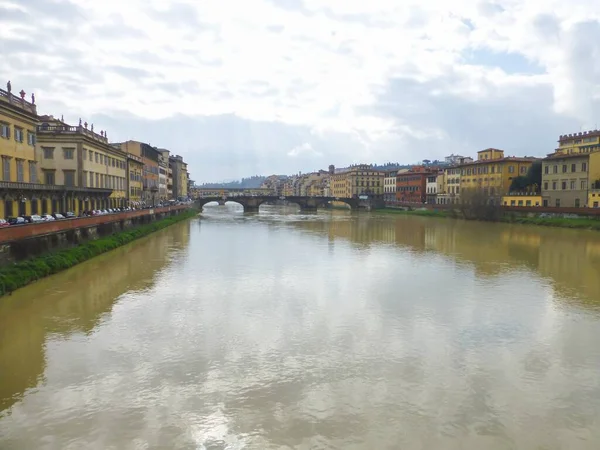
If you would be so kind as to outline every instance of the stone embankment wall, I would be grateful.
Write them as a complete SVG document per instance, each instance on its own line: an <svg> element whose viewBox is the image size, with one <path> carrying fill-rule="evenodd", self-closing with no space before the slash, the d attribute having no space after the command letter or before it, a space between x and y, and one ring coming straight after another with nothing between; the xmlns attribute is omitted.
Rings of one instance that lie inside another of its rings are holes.
<svg viewBox="0 0 600 450"><path fill-rule="evenodd" d="M147 209L97 216L70 219L7 227L0 229L0 267L57 249L74 246L86 240L91 240L133 227L178 214L188 209L188 206L172 206L163 208Z"/></svg>

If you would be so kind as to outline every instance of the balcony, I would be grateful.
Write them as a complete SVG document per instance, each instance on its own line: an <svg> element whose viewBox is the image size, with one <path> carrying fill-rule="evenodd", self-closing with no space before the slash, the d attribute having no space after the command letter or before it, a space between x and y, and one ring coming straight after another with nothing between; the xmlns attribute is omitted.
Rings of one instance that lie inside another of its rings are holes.
<svg viewBox="0 0 600 450"><path fill-rule="evenodd" d="M108 144L108 140L104 133L98 134L88 129L83 126L70 126L65 124L57 125L42 124L37 126L37 130L38 134L51 134L72 135L79 134L85 136L102 143Z"/></svg>
<svg viewBox="0 0 600 450"><path fill-rule="evenodd" d="M38 191L37 192L75 193L79 192L84 193L91 193L106 194L110 195L112 193L112 189L84 187L55 185L36 183L14 182L0 181L0 190L5 190L11 192Z"/></svg>
<svg viewBox="0 0 600 450"><path fill-rule="evenodd" d="M22 98L15 95L4 90L0 89L0 101L8 103L13 105L24 110L29 113L37 115L37 109L35 104L27 101Z"/></svg>

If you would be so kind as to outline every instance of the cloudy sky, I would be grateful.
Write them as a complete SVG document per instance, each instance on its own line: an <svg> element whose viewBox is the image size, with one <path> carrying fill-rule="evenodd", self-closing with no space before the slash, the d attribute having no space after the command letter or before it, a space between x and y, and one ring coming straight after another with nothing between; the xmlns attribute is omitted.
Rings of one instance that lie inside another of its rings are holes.
<svg viewBox="0 0 600 450"><path fill-rule="evenodd" d="M135 139L172 150L186 159L196 182L231 179L254 174L292 173L361 162L413 162L458 153L471 156L484 147L504 148L508 154L542 155L553 150L559 134L600 128L600 11L595 0L454 0L103 0L0 0L0 88L10 79L15 91L35 92L39 113L62 115L74 124L80 117L107 131L111 141Z"/></svg>

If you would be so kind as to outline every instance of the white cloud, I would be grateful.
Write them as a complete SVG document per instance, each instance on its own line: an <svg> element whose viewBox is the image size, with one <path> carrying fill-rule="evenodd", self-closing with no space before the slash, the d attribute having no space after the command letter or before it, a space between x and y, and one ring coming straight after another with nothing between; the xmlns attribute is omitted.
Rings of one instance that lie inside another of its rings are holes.
<svg viewBox="0 0 600 450"><path fill-rule="evenodd" d="M293 148L287 153L288 156L293 157L304 156L302 157L313 156L321 157L323 154L315 150L310 143L304 143Z"/></svg>
<svg viewBox="0 0 600 450"><path fill-rule="evenodd" d="M0 0L0 49L4 57L0 76L29 92L35 90L41 111L61 115L72 121L98 114L121 118L112 134L117 139L129 133L127 124L132 115L152 122L180 116L192 118L234 114L248 123L284 124L291 135L303 128L296 141L304 142L313 133L324 156L344 155L345 160L328 162L338 165L364 160L412 160L440 157L453 148L472 155L479 145L500 146L498 142L481 143L482 130L462 128L460 122L437 113L422 114L434 105L451 116L468 104L485 116L490 127L499 122L508 127L503 145L517 147L529 137L510 132L511 124L499 111L518 110L511 118L516 129L533 114L537 119L530 126L546 136L532 153L542 154L552 149L557 135L595 125L598 116L600 32L600 11L592 0L581 0L567 4L558 0L498 1L459 0L455 2L404 0L231 0L129 1ZM244 142L240 146L252 147L260 170L268 173L276 169L267 162L291 147L263 150L262 142ZM191 129L189 137L197 140L196 150L175 149L189 159L198 158L198 165L213 153ZM513 73L505 53L516 55L539 68L537 73ZM354 144L350 149L326 149L329 137L343 134ZM474 50L495 55L493 65L464 57ZM178 141L165 129L155 144L168 147ZM200 178L215 175L214 171L197 168ZM202 147L202 157L192 154ZM295 172L297 168L289 165L286 171ZM496 109L482 109L492 103Z"/></svg>

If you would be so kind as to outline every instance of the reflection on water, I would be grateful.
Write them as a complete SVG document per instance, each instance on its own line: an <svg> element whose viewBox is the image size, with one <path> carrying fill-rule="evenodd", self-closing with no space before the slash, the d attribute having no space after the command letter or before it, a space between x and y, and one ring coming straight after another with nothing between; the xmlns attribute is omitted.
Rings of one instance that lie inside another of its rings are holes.
<svg viewBox="0 0 600 450"><path fill-rule="evenodd" d="M47 339L58 340L67 338L75 333L90 333L111 309L121 293L131 290L136 291L146 289L151 286L156 271L176 255L175 250L185 248L189 238L189 223L183 223L109 253L93 259L72 269L39 281L6 297L0 298L0 413L14 403L27 389L35 387L42 379L45 366L44 347Z"/></svg>
<svg viewBox="0 0 600 450"><path fill-rule="evenodd" d="M259 214L244 214L231 206L207 208L202 219L168 229L142 242L22 290L0 304L0 448L21 448L348 449L596 449L600 447L600 351L599 276L600 240L596 233L403 216L335 212L303 215L293 208L264 207Z"/></svg>

